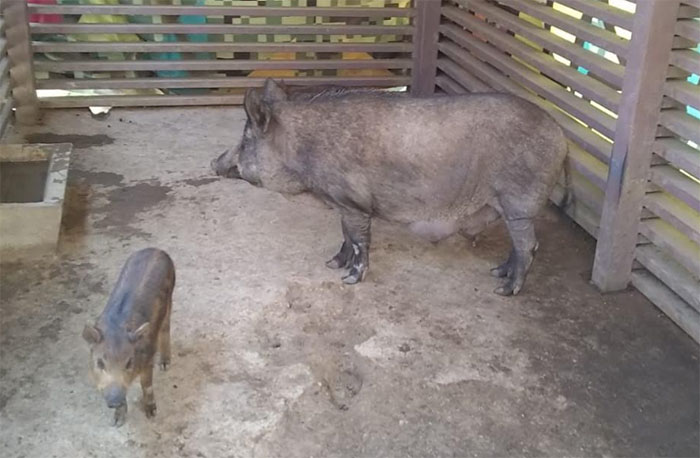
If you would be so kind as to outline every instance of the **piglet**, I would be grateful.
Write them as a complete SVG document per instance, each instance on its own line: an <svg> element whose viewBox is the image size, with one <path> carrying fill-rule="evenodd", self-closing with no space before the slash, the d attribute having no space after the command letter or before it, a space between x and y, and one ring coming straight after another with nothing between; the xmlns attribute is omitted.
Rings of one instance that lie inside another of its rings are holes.
<svg viewBox="0 0 700 458"><path fill-rule="evenodd" d="M146 416L150 418L157 413L152 384L154 357L157 350L160 354L160 366L164 371L170 363L170 319L173 289L175 282L175 271L173 262L167 252L154 248L147 248L134 253L127 259L105 308L94 324L86 324L81 336L90 344L90 374L95 384L102 394L109 408L115 409L113 426L121 426L125 422L127 410L126 393L132 382L139 376L143 394L143 405Z"/></svg>

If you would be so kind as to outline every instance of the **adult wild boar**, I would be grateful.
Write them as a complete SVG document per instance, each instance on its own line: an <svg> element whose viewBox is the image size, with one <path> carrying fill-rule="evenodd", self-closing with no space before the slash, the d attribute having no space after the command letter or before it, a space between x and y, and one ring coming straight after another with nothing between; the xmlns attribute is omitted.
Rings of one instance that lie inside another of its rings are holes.
<svg viewBox="0 0 700 458"><path fill-rule="evenodd" d="M339 251L327 264L330 268L349 268L343 282L353 284L363 280L369 266L370 228L372 216L405 224L414 232L431 241L438 241L457 232L473 236L502 216L513 242L507 261L491 270L494 276L508 278L495 292L502 295L517 294L522 288L537 247L533 221L545 204L560 173L567 151L567 142L560 127L546 112L529 102L512 95L495 93L426 98L392 97L362 92L336 97L316 97L303 101L289 100L288 94L274 81L268 79L263 90L248 90L244 103L247 119L241 142L233 154L223 155L211 164L219 175L239 177L253 184L282 193L311 192L340 211L344 240Z"/></svg>

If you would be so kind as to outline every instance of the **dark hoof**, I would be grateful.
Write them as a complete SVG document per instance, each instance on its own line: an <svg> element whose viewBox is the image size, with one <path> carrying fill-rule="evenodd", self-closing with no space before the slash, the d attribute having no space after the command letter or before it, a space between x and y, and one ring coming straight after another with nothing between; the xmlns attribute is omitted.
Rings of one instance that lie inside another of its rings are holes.
<svg viewBox="0 0 700 458"><path fill-rule="evenodd" d="M511 271L510 264L506 263L490 270L491 275L497 278L511 277Z"/></svg>
<svg viewBox="0 0 700 458"><path fill-rule="evenodd" d="M155 417L156 413L156 404L154 403L152 404L148 404L144 406L144 411L147 418L151 418Z"/></svg>
<svg viewBox="0 0 700 458"><path fill-rule="evenodd" d="M346 267L345 262L336 255L335 257L325 263L325 264L328 268L336 270L339 269Z"/></svg>
<svg viewBox="0 0 700 458"><path fill-rule="evenodd" d="M350 271L346 276L342 277L342 281L346 284L351 285L356 284L362 281L363 273L355 268L353 267Z"/></svg>
<svg viewBox="0 0 700 458"><path fill-rule="evenodd" d="M120 427L123 426L126 420L127 409L126 406L122 406L124 407L120 407L116 408L112 422L112 426L116 427Z"/></svg>
<svg viewBox="0 0 700 458"><path fill-rule="evenodd" d="M495 293L502 296L513 296L517 295L520 291L522 287L521 285L516 285L514 281L509 281L502 286L495 289L494 292Z"/></svg>

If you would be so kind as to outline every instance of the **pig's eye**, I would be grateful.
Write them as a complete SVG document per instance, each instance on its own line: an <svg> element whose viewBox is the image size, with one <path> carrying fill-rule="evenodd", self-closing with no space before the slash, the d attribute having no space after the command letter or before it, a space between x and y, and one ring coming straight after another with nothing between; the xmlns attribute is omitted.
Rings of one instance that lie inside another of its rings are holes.
<svg viewBox="0 0 700 458"><path fill-rule="evenodd" d="M131 369L132 365L132 358L129 358L129 359L126 364L125 368L128 370Z"/></svg>
<svg viewBox="0 0 700 458"><path fill-rule="evenodd" d="M97 360L97 366L100 370L104 370L105 368L104 362L101 358Z"/></svg>

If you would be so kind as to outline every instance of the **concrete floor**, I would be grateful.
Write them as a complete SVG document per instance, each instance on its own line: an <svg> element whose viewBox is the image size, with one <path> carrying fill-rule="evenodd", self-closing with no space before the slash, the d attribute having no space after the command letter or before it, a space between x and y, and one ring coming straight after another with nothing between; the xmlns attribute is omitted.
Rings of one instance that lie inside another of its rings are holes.
<svg viewBox="0 0 700 458"><path fill-rule="evenodd" d="M699 383L697 346L636 291L602 296L588 283L594 245L584 232L550 208L537 223L541 247L524 291L517 298L502 298L491 292L497 284L487 271L504 257L509 244L501 227L489 231L475 248L459 236L431 246L393 225L375 223L372 267L365 283L346 287L323 263L341 243L338 217L308 196L288 198L237 181L213 178L208 165L212 157L237 141L242 129L242 109L114 110L106 120L93 119L86 110L48 112L43 123L21 134L30 142L71 142L75 143L60 252L56 259L2 265L0 428L0 454L4 457L385 457L516 456L698 456ZM88 350L80 335L84 323L98 315L125 259L133 250L154 245L170 251L178 270L172 321L173 363L169 372L157 372L154 383L159 415L148 421L138 407L140 388L132 386L127 424L119 429L110 427L111 413L87 379Z"/></svg>

